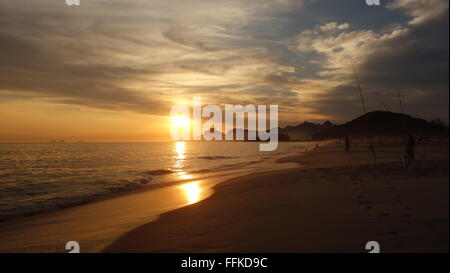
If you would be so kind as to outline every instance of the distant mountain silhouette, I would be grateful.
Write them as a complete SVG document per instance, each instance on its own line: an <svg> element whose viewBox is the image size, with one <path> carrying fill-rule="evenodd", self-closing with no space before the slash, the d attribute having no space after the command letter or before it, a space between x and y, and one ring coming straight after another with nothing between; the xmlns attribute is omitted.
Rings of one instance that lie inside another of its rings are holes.
<svg viewBox="0 0 450 273"><path fill-rule="evenodd" d="M318 133L324 130L332 127L333 125L331 122L327 121L321 124L312 123L308 122L305 121L305 122L297 126L287 126L286 128L280 129L280 134L288 136L290 140L312 140L313 136Z"/></svg>
<svg viewBox="0 0 450 273"><path fill-rule="evenodd" d="M413 117L405 114L395 113L388 111L373 111L365 114L351 121L341 125L336 125L315 134L313 138L318 140L340 138L349 137L353 138L378 137L404 137L408 134L411 133L417 136L439 136L448 135L448 128L444 126L418 118Z"/></svg>
<svg viewBox="0 0 450 273"><path fill-rule="evenodd" d="M232 135L234 140L235 138L236 140L236 135L238 132L244 134L244 138L247 142L248 140L248 136L249 132L255 132L257 141L261 141L260 140L258 136L258 131L251 131L247 129L236 128L232 130L229 130L226 135ZM281 132L282 128L278 128L278 140L281 141L289 141L290 139L288 136Z"/></svg>
<svg viewBox="0 0 450 273"><path fill-rule="evenodd" d="M228 136L232 138L234 140L236 140L237 136L236 138L237 133L243 133L244 135L244 141L260 141L259 137L258 136L258 132L256 131L252 131L247 129L237 128L232 129L234 130L230 130L225 134L222 133L222 140L225 140L226 136ZM279 128L278 139L280 141L289 141L290 139L288 136L280 132L284 129ZM256 134L256 140L248 140L249 131L250 132L255 132ZM210 129L210 132L212 132L212 129Z"/></svg>
<svg viewBox="0 0 450 273"><path fill-rule="evenodd" d="M339 125L335 125L328 121L320 124L305 122L296 126L288 126L284 128L278 128L279 132L279 141L299 141L318 140L342 138L348 137L353 138L382 137L405 137L410 133L419 137L442 136L448 135L448 128L436 121L429 121L404 114L387 111L373 111L365 114L349 122ZM249 129L234 128L221 136L224 141L226 135L231 136L236 141L236 133L241 131L244 135L244 140L248 141ZM258 135L256 131L257 142L259 140Z"/></svg>

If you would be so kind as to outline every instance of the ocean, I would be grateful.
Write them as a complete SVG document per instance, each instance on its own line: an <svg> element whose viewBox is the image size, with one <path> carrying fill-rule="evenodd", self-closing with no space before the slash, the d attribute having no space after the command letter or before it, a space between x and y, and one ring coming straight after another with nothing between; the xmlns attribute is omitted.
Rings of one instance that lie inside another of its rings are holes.
<svg viewBox="0 0 450 273"><path fill-rule="evenodd" d="M252 142L151 142L147 143L45 143L23 144L0 144L0 222L21 216L55 210L112 196L121 192L151 185L168 183L176 181L191 180L196 174L206 176L210 173L226 169L237 169L301 151L306 147L311 147L315 143L301 142L281 142L275 152L259 152L258 143Z"/></svg>

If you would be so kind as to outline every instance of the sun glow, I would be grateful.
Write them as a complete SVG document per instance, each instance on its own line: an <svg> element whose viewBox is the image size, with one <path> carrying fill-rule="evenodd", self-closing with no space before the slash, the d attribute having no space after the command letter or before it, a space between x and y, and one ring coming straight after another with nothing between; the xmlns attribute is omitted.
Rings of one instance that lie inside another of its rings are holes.
<svg viewBox="0 0 450 273"><path fill-rule="evenodd" d="M181 128L189 127L191 122L189 118L182 116L173 116L172 118L171 116L172 126L172 127Z"/></svg>

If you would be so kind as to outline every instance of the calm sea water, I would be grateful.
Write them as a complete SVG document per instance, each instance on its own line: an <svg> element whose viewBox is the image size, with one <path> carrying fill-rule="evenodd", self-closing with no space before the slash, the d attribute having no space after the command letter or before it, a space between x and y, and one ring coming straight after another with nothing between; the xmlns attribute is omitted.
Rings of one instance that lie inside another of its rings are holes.
<svg viewBox="0 0 450 273"><path fill-rule="evenodd" d="M288 154L314 144L308 143L280 143L279 148L274 152L267 153L259 152L258 143L240 142L169 142L167 143L57 143L35 144L0 144L0 221L23 215L31 214L70 206L108 196L121 191L128 190L154 183L163 183L173 180L189 179L189 175L193 173L204 173L230 167L234 168Z"/></svg>

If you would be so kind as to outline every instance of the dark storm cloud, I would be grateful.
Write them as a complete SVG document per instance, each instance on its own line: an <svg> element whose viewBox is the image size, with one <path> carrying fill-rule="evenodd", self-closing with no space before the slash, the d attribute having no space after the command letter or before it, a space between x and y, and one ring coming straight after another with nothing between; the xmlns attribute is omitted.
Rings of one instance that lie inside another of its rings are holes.
<svg viewBox="0 0 450 273"><path fill-rule="evenodd" d="M448 5L443 4L441 10L435 10L433 16L428 16L419 21L413 21L425 12L410 9L419 8L415 5L405 7L400 4L410 3L415 1L397 1L399 4L397 8L408 8L409 13L415 15L406 27L398 30L397 35L393 29L389 37L377 36L372 40L367 41L370 45L370 52L357 52L355 61L359 77L362 84L365 101L368 110L383 110L400 111L397 88L400 90L407 113L427 118L439 117L448 120L449 67L448 16ZM313 102L316 106L313 113L327 113L343 120L357 116L362 110L360 102L358 89L352 74L348 73L346 83L342 84L315 98ZM422 4L421 8L427 10L427 3L423 1L416 1ZM428 2L428 5L441 4L446 1L434 1L435 3ZM351 67L349 57L346 66ZM353 100L349 100L353 95Z"/></svg>
<svg viewBox="0 0 450 273"><path fill-rule="evenodd" d="M369 56L366 62L359 66L361 77L368 84L386 88L390 87L397 86L409 89L426 89L432 91L438 89L448 89L448 60L449 56L448 45L448 13L445 13L441 18L433 18L432 21L413 27L403 35L379 44L377 50Z"/></svg>

